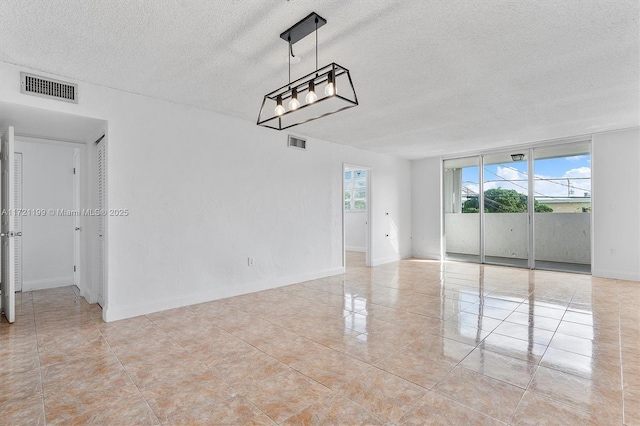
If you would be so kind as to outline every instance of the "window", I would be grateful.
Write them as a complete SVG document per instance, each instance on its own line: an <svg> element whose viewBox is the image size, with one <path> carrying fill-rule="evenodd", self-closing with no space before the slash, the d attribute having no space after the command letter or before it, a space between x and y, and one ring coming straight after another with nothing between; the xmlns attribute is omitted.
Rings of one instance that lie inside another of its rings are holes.
<svg viewBox="0 0 640 426"><path fill-rule="evenodd" d="M367 205L367 170L346 170L344 176L344 204L346 212L362 211L366 211Z"/></svg>

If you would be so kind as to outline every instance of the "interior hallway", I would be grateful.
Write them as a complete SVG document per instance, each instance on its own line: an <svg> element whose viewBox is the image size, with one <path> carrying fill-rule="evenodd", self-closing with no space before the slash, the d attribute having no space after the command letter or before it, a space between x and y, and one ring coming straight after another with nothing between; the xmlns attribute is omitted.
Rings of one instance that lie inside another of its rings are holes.
<svg viewBox="0 0 640 426"><path fill-rule="evenodd" d="M353 267L342 275L110 323L103 323L99 306L86 304L70 287L17 294L17 320L15 324L0 323L1 424L310 424L500 424L640 424L640 287L637 282L598 279L590 276L448 262L406 260L373 268Z"/></svg>
<svg viewBox="0 0 640 426"><path fill-rule="evenodd" d="M345 254L346 265L346 269L351 271L356 268L361 268L366 267L366 254L363 252L350 251L346 251Z"/></svg>

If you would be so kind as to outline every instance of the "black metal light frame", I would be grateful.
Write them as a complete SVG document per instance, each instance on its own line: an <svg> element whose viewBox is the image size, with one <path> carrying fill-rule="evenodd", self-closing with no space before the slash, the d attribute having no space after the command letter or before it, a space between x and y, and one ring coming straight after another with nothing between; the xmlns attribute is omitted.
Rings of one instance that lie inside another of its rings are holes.
<svg viewBox="0 0 640 426"><path fill-rule="evenodd" d="M335 63L330 64L300 78L264 96L257 123L259 125L279 130L285 129L321 118L358 105L357 95L355 93L349 70ZM294 110L288 110L280 116L274 113L268 114L263 118L265 111L265 105L268 100L276 102L280 98L283 105L291 96L293 90L297 90L298 99L308 91L309 84L312 80L317 88L328 81L331 72L335 79L345 75L348 79L354 99L350 99L338 93L330 96L319 96L317 100L313 103L301 103L300 107ZM292 124L283 124L283 118L300 112L324 102L336 98L342 100L345 104L337 109L314 116ZM271 122L276 121L276 124Z"/></svg>
<svg viewBox="0 0 640 426"><path fill-rule="evenodd" d="M318 68L317 63L317 29L326 23L326 20L315 13L312 13L284 32L279 36L288 43L290 59L293 54L292 49L293 44L315 31L316 35L316 70L273 91L264 96L257 121L258 125L278 130L282 130L325 117L358 105L358 101L349 70L341 65L334 63ZM300 102L300 106L295 109L290 109L281 114L276 114L270 105L285 105L285 101L291 98L294 89L297 93L297 98ZM319 96L316 88L320 87L324 84L330 82L334 84L334 94ZM304 95L309 92L309 87L313 87L318 99L311 103L304 102ZM309 112L314 106L319 110L317 114ZM329 109L325 111L317 105L326 105ZM303 117L298 120L293 119L294 114ZM340 88L338 92L338 78L341 82ZM344 85L348 80L348 86ZM333 103L338 105L333 107Z"/></svg>

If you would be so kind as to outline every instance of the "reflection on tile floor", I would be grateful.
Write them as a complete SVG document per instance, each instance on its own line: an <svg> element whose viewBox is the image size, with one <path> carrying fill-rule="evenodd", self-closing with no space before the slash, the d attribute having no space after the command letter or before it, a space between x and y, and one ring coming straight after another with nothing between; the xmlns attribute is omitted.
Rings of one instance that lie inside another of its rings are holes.
<svg viewBox="0 0 640 426"><path fill-rule="evenodd" d="M362 253L349 253L346 274L106 324L101 319L101 309L78 298L70 287L17 294L17 323L0 322L0 424L394 424L640 424L640 282L599 279L590 276L459 263L408 260L366 269Z"/></svg>

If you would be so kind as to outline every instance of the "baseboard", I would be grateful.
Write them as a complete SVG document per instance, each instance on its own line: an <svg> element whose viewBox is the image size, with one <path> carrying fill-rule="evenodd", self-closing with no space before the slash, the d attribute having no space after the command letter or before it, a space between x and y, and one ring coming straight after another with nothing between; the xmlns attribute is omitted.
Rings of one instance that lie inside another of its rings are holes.
<svg viewBox="0 0 640 426"><path fill-rule="evenodd" d="M22 291L25 292L37 290L47 289L60 287L69 286L74 284L74 280L73 275L66 277L62 277L40 280L23 281L22 286Z"/></svg>
<svg viewBox="0 0 640 426"><path fill-rule="evenodd" d="M96 293L85 287L80 285L77 286L80 288L80 295L86 299L87 303L92 304L97 303L97 297Z"/></svg>
<svg viewBox="0 0 640 426"><path fill-rule="evenodd" d="M640 273L627 272L614 270L610 270L594 268L591 272L591 275L595 277L617 279L635 281L640 281Z"/></svg>
<svg viewBox="0 0 640 426"><path fill-rule="evenodd" d="M347 251L362 252L366 252L366 248L364 247L349 246L345 246L345 250Z"/></svg>
<svg viewBox="0 0 640 426"><path fill-rule="evenodd" d="M439 253L425 253L427 254L421 253L414 253L410 256L417 259L431 260L435 260L439 261L443 259L441 259L441 254Z"/></svg>
<svg viewBox="0 0 640 426"><path fill-rule="evenodd" d="M242 284L235 287L215 288L208 291L177 298L174 297L156 300L145 303L116 307L107 306L103 315L105 322L110 322L152 313L206 302L279 287L341 274L345 272L344 267L338 268L302 275Z"/></svg>
<svg viewBox="0 0 640 426"><path fill-rule="evenodd" d="M374 259L371 262L371 266L377 266L389 263L395 262L400 260L409 258L411 256L407 254L408 255L396 255L384 258Z"/></svg>

